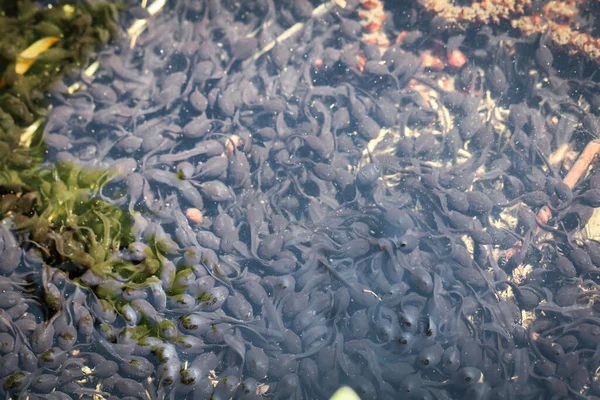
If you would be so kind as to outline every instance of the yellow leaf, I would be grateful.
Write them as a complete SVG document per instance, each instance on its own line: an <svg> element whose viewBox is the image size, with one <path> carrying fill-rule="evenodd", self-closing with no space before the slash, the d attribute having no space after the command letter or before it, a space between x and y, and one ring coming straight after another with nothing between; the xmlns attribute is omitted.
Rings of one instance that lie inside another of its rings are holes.
<svg viewBox="0 0 600 400"><path fill-rule="evenodd" d="M32 141L35 133L37 130L41 125L43 121L43 119L38 119L38 120L24 130L21 135L19 144L23 147L30 147Z"/></svg>
<svg viewBox="0 0 600 400"><path fill-rule="evenodd" d="M79 82L75 82L75 83L68 87L67 92L70 94L72 94L79 90L81 88L81 84Z"/></svg>
<svg viewBox="0 0 600 400"><path fill-rule="evenodd" d="M158 0L154 2L147 8L147 9L150 15L155 15L165 6L166 2L166 0Z"/></svg>
<svg viewBox="0 0 600 400"><path fill-rule="evenodd" d="M145 29L147 25L147 19L142 19L140 20L136 20L133 24L127 31L129 36L133 39L138 37ZM166 0L155 0L151 5L147 7L148 13L152 16L156 15L166 4Z"/></svg>
<svg viewBox="0 0 600 400"><path fill-rule="evenodd" d="M38 56L48 49L60 39L56 37L47 37L39 40L35 42L22 52L18 56L15 68L17 74L23 75L33 64Z"/></svg>
<svg viewBox="0 0 600 400"><path fill-rule="evenodd" d="M88 68L85 69L84 74L89 77L90 77L95 74L95 73L98 69L100 64L99 61L95 61L95 62L91 64Z"/></svg>

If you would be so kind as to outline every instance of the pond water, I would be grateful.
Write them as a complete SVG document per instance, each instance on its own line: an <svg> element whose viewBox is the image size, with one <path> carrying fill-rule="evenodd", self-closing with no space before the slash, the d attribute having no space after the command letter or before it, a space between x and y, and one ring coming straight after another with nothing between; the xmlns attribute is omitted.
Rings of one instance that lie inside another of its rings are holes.
<svg viewBox="0 0 600 400"><path fill-rule="evenodd" d="M0 376L7 398L50 399L84 398L189 399L329 399L340 386L350 386L361 399L591 399L600 394L599 367L600 323L594 300L599 297L600 247L599 241L600 175L595 164L599 132L597 65L593 45L581 47L580 41L597 33L593 18L597 5L554 2L516 2L499 9L495 1L472 5L440 1L340 0L322 3L306 0L161 0L148 4L130 3L119 21L119 34L84 66L49 89L51 108L42 131L47 148L44 162L107 171L87 178L102 209L92 207L71 235L102 244L88 251L98 258L75 258L81 249L63 235L54 240L61 256L50 263L33 240L17 246L14 233L1 226L6 267L1 272ZM557 44L558 26L580 39Z"/></svg>

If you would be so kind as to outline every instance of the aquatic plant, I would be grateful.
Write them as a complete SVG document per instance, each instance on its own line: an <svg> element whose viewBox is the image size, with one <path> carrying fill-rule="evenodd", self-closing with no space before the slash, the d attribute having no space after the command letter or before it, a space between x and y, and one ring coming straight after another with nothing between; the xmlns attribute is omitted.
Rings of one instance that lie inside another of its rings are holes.
<svg viewBox="0 0 600 400"><path fill-rule="evenodd" d="M0 70L5 71L6 85L15 90L12 79L20 73L9 66L18 65L26 61L36 61L31 64L31 71L26 77L41 81L43 87L35 87L39 90L56 81L58 76L75 68L87 65L97 46L108 43L116 32L118 12L124 8L121 2L82 2L74 3L62 2L53 6L43 7L38 3L27 0L20 1L2 0L0 4L0 34L3 39L0 43ZM22 53L26 48L40 39L51 37L58 39L52 49L36 55L35 60L23 60Z"/></svg>
<svg viewBox="0 0 600 400"><path fill-rule="evenodd" d="M111 275L113 267L120 266L123 262L114 258L114 253L132 241L130 228L131 224L130 214L119 208L106 203L96 197L97 192L111 176L106 170L88 171L67 163L60 163L40 170L35 174L21 174L19 182L8 182L9 186L21 185L27 198L27 204L17 204L19 199L15 199L15 206L20 208L14 217L16 230L29 232L29 240L37 244L50 260L69 261L75 270L81 272L90 269L99 276L104 277Z"/></svg>
<svg viewBox="0 0 600 400"><path fill-rule="evenodd" d="M100 276L110 276L112 268L126 264L114 257L114 253L131 241L130 218L128 213L97 198L98 191L111 178L111 172L103 170L85 170L73 164L63 163L42 167L45 151L42 130L44 117L48 109L44 96L49 87L67 73L88 63L97 46L107 43L116 32L116 22L120 7L119 3L65 3L52 7L43 8L30 1L1 1L0 6L0 69L2 76L0 83L0 218L4 221L9 218L14 229L21 234L21 238L38 246L46 262L61 266L79 274L90 269Z"/></svg>

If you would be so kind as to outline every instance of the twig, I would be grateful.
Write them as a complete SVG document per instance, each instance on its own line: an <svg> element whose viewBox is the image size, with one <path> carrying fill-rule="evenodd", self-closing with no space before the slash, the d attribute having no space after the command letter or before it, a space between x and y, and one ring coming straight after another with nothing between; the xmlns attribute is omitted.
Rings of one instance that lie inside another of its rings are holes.
<svg viewBox="0 0 600 400"><path fill-rule="evenodd" d="M594 159L600 151L600 140L594 140L589 142L563 181L569 188L573 189L581 177L585 175ZM552 216L552 213L548 207L544 206L537 215L537 221L541 224L546 224ZM539 232L539 226L537 232Z"/></svg>
<svg viewBox="0 0 600 400"><path fill-rule="evenodd" d="M299 32L303 27L305 23L296 23L291 27L280 35L273 41L268 44L264 47L257 53L253 56L252 61L255 61L263 55L273 49L277 43L283 42ZM327 12L337 5L345 9L345 1L333 0L322 4L313 10L311 17L312 18L320 17Z"/></svg>
<svg viewBox="0 0 600 400"><path fill-rule="evenodd" d="M583 151L574 165L563 181L566 184L572 189L576 186L575 185L580 178L588 169L590 165L596 156L600 151L600 140L592 140L586 147Z"/></svg>
<svg viewBox="0 0 600 400"><path fill-rule="evenodd" d="M586 174L592 162L600 151L600 140L593 140L586 146L569 172L562 182L569 186L569 188L573 189L580 178ZM552 216L551 210L547 206L543 206L537 215L536 219L539 224L544 225L549 221ZM521 245L521 241L513 247L502 252L501 254L508 259L518 251L516 247ZM536 234L540 233L541 229L538 225L536 230Z"/></svg>
<svg viewBox="0 0 600 400"><path fill-rule="evenodd" d="M563 161L566 157L567 153L569 152L571 148L570 143L564 143L558 147L558 149L551 154L548 159L550 165L554 167L558 167Z"/></svg>
<svg viewBox="0 0 600 400"><path fill-rule="evenodd" d="M127 31L127 32L131 39L130 48L134 48L137 39L146 28L148 20L146 19L142 19L140 20L136 20L132 25ZM148 13L152 16L156 15L166 4L166 0L156 0L149 6L147 8ZM145 9L145 7L147 0L142 1L142 5Z"/></svg>

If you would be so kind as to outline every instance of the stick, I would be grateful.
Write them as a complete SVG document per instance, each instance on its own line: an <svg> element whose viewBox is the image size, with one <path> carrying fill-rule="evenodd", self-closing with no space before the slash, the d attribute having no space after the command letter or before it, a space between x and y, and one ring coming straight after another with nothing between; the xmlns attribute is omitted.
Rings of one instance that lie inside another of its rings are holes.
<svg viewBox="0 0 600 400"><path fill-rule="evenodd" d="M586 174L591 164L596 156L600 151L600 140L592 140L585 148L563 181L569 188L573 189L580 178ZM541 224L546 224L552 216L552 213L548 207L544 206L537 215L537 221ZM541 229L538 227L537 232Z"/></svg>
<svg viewBox="0 0 600 400"><path fill-rule="evenodd" d="M303 27L305 23L297 23L284 32L273 41L268 44L252 57L252 60L255 61L263 55L273 49L277 43L282 42L288 39L299 32ZM333 0L322 4L312 11L311 18L319 17L324 14L337 5L345 9L345 1Z"/></svg>
<svg viewBox="0 0 600 400"><path fill-rule="evenodd" d="M136 20L132 25L127 31L127 32L131 39L130 46L133 50L137 39L146 28L148 20L146 19L142 19L140 20ZM156 15L166 4L166 0L156 0L149 6L147 8L148 13L152 16ZM147 4L147 0L142 0L142 8Z"/></svg>
<svg viewBox="0 0 600 400"><path fill-rule="evenodd" d="M580 178L588 169L590 165L596 156L600 151L600 140L593 140L588 144L579 157L563 181L566 184L572 189L574 188L577 182Z"/></svg>
<svg viewBox="0 0 600 400"><path fill-rule="evenodd" d="M569 186L569 188L573 189L580 178L586 174L592 162L600 151L600 140L592 140L584 149L567 175L562 181ZM536 219L539 224L544 225L549 221L552 216L551 210L545 205L539 212ZM502 252L502 256L509 258L518 250L515 247ZM536 230L537 235L541 230L539 225Z"/></svg>

